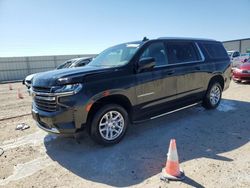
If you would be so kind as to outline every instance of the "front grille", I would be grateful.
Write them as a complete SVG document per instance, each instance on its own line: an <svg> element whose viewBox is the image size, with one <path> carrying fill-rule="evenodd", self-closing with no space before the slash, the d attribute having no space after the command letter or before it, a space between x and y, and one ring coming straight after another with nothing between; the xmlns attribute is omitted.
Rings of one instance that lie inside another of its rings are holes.
<svg viewBox="0 0 250 188"><path fill-rule="evenodd" d="M41 93L37 94L35 94L34 99L35 104L38 109L45 111L52 112L57 110L58 109L57 100L55 96L48 96L44 95Z"/></svg>
<svg viewBox="0 0 250 188"><path fill-rule="evenodd" d="M35 92L43 92L48 93L52 90L51 89L50 87L34 87L33 85L32 90Z"/></svg>
<svg viewBox="0 0 250 188"><path fill-rule="evenodd" d="M250 70L243 70L242 73L244 73L249 74L250 72Z"/></svg>
<svg viewBox="0 0 250 188"><path fill-rule="evenodd" d="M248 71L247 70L243 70L242 73L248 73Z"/></svg>

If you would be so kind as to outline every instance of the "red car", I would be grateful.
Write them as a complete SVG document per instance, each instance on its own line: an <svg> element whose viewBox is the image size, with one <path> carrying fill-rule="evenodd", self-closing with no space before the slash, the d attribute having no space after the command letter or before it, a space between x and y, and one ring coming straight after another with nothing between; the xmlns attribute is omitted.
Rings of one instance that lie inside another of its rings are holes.
<svg viewBox="0 0 250 188"><path fill-rule="evenodd" d="M233 70L233 80L237 82L246 81L250 81L250 58L248 61L242 64L238 67Z"/></svg>

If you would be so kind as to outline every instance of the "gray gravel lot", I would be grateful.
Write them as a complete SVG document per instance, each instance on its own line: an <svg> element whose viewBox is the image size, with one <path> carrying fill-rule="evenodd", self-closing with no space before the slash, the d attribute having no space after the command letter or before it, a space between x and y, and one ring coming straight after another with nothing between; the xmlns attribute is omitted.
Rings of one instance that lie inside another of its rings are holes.
<svg viewBox="0 0 250 188"><path fill-rule="evenodd" d="M30 115L23 117L13 118L8 120L0 121L0 147L4 149L4 153L0 158L0 187L117 187L250 187L250 84L236 84L232 82L229 89L223 93L223 99L217 110L206 110L199 106L141 124L131 125L123 141L112 147L103 147L95 144L85 133L81 135L80 144L74 139L50 135L38 129ZM170 138L176 138L180 164L186 175L186 179L181 182L164 182L160 181L161 170L164 166ZM16 99L14 92L5 89L9 86L3 83L0 87L0 110L1 118L5 116L14 117L18 114L30 112L30 98L25 93L25 99L21 100ZM15 131L15 125L23 122L27 123L32 127L24 131ZM15 104L16 100L21 106L21 112ZM21 87L20 82L13 86Z"/></svg>

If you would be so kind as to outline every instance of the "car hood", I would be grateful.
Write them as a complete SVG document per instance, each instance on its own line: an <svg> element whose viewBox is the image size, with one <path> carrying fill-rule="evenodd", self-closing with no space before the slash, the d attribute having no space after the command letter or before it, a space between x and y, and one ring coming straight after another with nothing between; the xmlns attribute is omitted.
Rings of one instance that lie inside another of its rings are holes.
<svg viewBox="0 0 250 188"><path fill-rule="evenodd" d="M240 67L241 70L250 70L250 63L243 63Z"/></svg>
<svg viewBox="0 0 250 188"><path fill-rule="evenodd" d="M37 87L49 87L59 85L71 84L75 83L79 83L83 82L85 77L88 75L96 74L102 72L106 72L111 71L110 68L97 67L89 66L85 66L80 68L74 69L62 69L49 71L41 73L40 73L37 75L35 75L32 81L32 86Z"/></svg>

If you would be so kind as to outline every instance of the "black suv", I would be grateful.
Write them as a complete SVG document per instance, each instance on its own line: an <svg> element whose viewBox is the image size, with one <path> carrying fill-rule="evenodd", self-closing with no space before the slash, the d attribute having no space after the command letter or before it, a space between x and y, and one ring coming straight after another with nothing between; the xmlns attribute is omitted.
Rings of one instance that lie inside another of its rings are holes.
<svg viewBox="0 0 250 188"><path fill-rule="evenodd" d="M201 103L205 108L210 109L216 108L220 103L222 91L228 88L231 78L231 66L229 57L221 42L213 40L185 38L162 38L151 40L144 38L144 40L121 44L107 49L98 55L94 60L84 67L76 69L64 69L51 71L39 74L33 78L32 89L33 102L32 111L33 117L37 122L38 126L42 129L49 132L61 134L73 134L85 128L97 142L105 145L117 143L122 139L130 123L140 122L144 120L151 120L173 112L193 106Z"/></svg>

